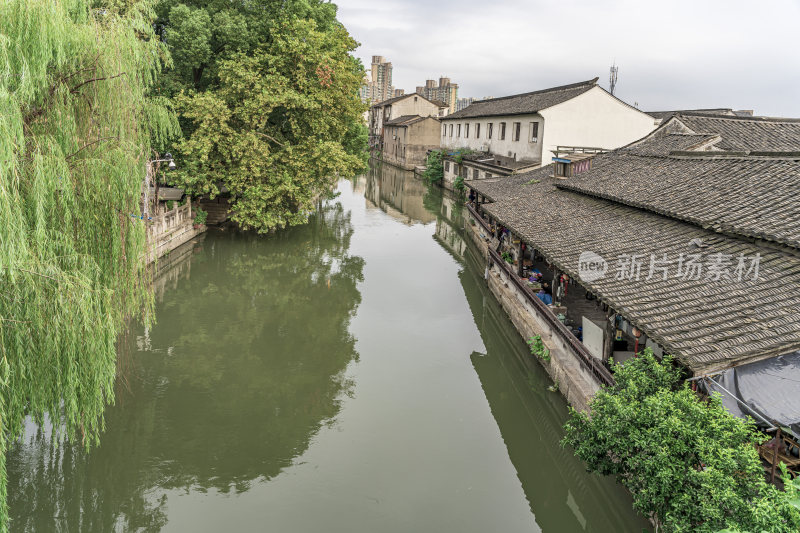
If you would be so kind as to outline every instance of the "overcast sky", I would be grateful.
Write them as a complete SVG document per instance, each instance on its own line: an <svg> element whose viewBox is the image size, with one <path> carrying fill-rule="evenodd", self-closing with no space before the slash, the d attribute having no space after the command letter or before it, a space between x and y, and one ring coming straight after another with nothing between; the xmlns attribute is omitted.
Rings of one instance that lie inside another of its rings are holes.
<svg viewBox="0 0 800 533"><path fill-rule="evenodd" d="M608 90L609 66L615 61L619 69L616 96L644 110L662 110L717 107L754 110L759 115L800 117L800 0L663 0L659 2L637 0L333 0L339 7L339 18L361 45L356 52L368 69L372 55L382 55L393 63L394 86L411 92L426 80L445 75L459 85L459 97L505 96L599 77L601 85Z"/></svg>

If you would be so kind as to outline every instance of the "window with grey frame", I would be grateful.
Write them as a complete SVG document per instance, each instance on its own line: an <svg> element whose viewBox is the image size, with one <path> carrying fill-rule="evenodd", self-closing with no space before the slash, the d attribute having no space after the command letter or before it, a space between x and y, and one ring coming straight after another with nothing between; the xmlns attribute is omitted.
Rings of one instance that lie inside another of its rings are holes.
<svg viewBox="0 0 800 533"><path fill-rule="evenodd" d="M506 124L505 122L501 122L500 124L499 122L499 137L498 135L499 140L505 140L506 132Z"/></svg>
<svg viewBox="0 0 800 533"><path fill-rule="evenodd" d="M444 168L445 172L449 172L450 168L449 161L445 161L444 166Z"/></svg>
<svg viewBox="0 0 800 533"><path fill-rule="evenodd" d="M476 180L479 178L479 170L477 169L473 169L473 179Z"/></svg>
<svg viewBox="0 0 800 533"><path fill-rule="evenodd" d="M520 139L521 127L521 123L519 122L515 122L513 123L512 124L512 140L515 141L519 141Z"/></svg>
<svg viewBox="0 0 800 533"><path fill-rule="evenodd" d="M476 123L475 126L475 138L478 139L480 138L480 123Z"/></svg>
<svg viewBox="0 0 800 533"><path fill-rule="evenodd" d="M461 124L457 124L456 127L456 137L459 138L461 137Z"/></svg>
<svg viewBox="0 0 800 533"><path fill-rule="evenodd" d="M453 126L451 123L449 126L449 137L453 138Z"/></svg>
<svg viewBox="0 0 800 533"><path fill-rule="evenodd" d="M488 123L487 126L487 139L491 139L492 138L493 128L493 123Z"/></svg>
<svg viewBox="0 0 800 533"><path fill-rule="evenodd" d="M534 143L538 142L538 135L539 123L537 122L531 122L530 125L530 138L529 142Z"/></svg>
<svg viewBox="0 0 800 533"><path fill-rule="evenodd" d="M469 138L469 123L466 123L464 126L464 139Z"/></svg>

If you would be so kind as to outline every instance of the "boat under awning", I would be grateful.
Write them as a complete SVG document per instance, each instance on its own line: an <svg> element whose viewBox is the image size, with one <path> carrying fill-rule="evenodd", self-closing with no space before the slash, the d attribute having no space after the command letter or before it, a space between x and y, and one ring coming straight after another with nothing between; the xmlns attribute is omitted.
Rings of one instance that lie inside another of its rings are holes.
<svg viewBox="0 0 800 533"><path fill-rule="evenodd" d="M791 431L795 438L800 439L800 351L787 354L731 368L709 378L705 382L707 389L721 393L723 405L734 415L741 418L752 416L760 426L778 425Z"/></svg>

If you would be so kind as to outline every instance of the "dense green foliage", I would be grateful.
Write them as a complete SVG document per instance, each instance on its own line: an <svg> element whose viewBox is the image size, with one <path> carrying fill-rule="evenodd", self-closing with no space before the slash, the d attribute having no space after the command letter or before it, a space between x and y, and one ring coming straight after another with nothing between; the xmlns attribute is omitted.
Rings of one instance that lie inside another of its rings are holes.
<svg viewBox="0 0 800 533"><path fill-rule="evenodd" d="M253 3L200 1L177 4L162 3L160 8L165 38L173 54L176 67L163 86L167 94L175 94L186 140L178 149L182 170L175 179L193 193L214 196L225 190L232 196L232 218L242 226L263 232L280 227L305 223L317 198L329 194L337 178L364 170L368 158L366 127L362 124L364 108L357 93L364 76L363 65L351 55L357 44L336 19L336 6L319 0L291 0L286 2L268 1Z"/></svg>
<svg viewBox="0 0 800 533"><path fill-rule="evenodd" d="M680 370L674 367L670 356L659 362L648 348L637 358L615 367L616 386L599 391L591 403L591 415L572 410L564 443L574 447L577 455L587 463L590 470L614 476L631 491L636 509L653 519L664 532L709 532L727 528L749 531L794 532L800 530L800 514L791 502L792 494L782 492L766 482L754 443L764 439L754 426L732 416L724 408L716 394L704 402L681 379Z"/></svg>
<svg viewBox="0 0 800 533"><path fill-rule="evenodd" d="M127 315L146 313L152 304L142 257L145 244L144 224L138 217L146 160L153 149L180 131L164 100L147 96L168 54L152 33L153 11L147 1L110 4L94 12L85 0L0 0L0 525L0 530L7 531L5 457L8 446L20 433L26 415L41 422L46 414L56 421L57 438L78 436L85 446L95 442L103 425L103 409L112 400L116 365L115 342Z"/></svg>
<svg viewBox="0 0 800 533"><path fill-rule="evenodd" d="M463 176L459 174L454 181L454 191L460 195L463 196L466 190L466 186L465 185Z"/></svg>
<svg viewBox="0 0 800 533"><path fill-rule="evenodd" d="M444 169L442 159L443 152L440 150L434 150L428 153L426 164L426 168L422 175L427 184L432 185L442 183L444 176Z"/></svg>

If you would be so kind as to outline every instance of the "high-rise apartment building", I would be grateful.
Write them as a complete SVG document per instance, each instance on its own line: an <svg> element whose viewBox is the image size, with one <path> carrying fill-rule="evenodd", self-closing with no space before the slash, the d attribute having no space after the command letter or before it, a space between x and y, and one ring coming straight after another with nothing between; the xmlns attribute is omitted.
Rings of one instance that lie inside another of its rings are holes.
<svg viewBox="0 0 800 533"><path fill-rule="evenodd" d="M365 81L360 91L361 100L371 105L388 99L397 96L395 89L392 85L392 66L391 62L386 61L383 56L372 56L372 62Z"/></svg>
<svg viewBox="0 0 800 533"><path fill-rule="evenodd" d="M478 101L485 100L494 99L490 96L486 96L488 97L478 98L472 97L458 98L456 105L456 111L459 111L467 107L473 103Z"/></svg>
<svg viewBox="0 0 800 533"><path fill-rule="evenodd" d="M455 112L458 98L458 85L451 83L450 79L445 77L440 77L438 87L435 80L426 80L425 86L416 86L416 93L421 95L430 100L436 100L444 103L448 106L450 114Z"/></svg>

